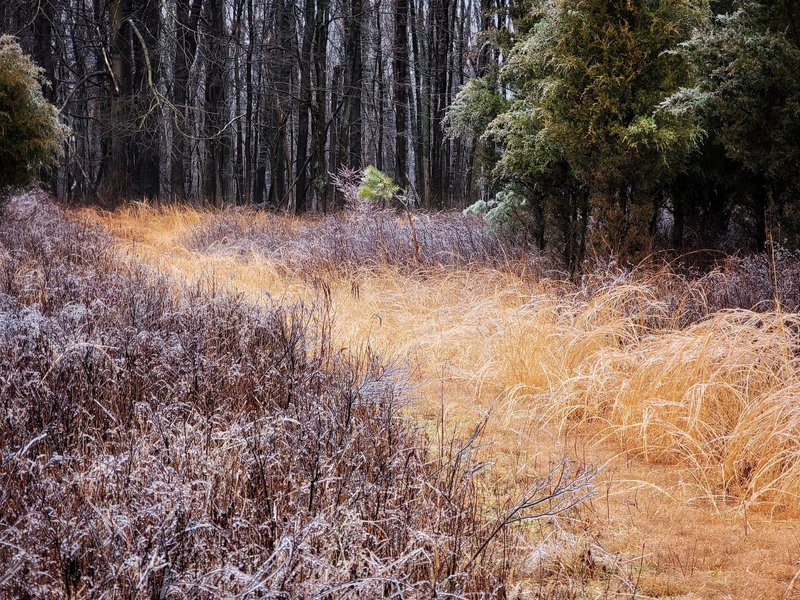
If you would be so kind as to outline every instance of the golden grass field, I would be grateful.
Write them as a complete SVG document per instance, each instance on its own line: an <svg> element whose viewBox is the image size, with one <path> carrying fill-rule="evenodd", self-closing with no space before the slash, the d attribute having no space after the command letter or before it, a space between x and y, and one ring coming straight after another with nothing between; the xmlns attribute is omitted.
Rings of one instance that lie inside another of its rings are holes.
<svg viewBox="0 0 800 600"><path fill-rule="evenodd" d="M217 217L219 213L188 209L156 209L138 206L109 213L86 209L82 215L105 226L116 237L120 254L182 277L244 293L249 300L315 300L328 295L333 309L334 339L343 348L367 345L409 370L414 387L410 416L433 427L440 418L449 427L465 432L489 415L482 436L482 457L496 465L495 495L512 494L524 475L540 470L552 459L565 455L600 467L596 496L579 510L571 529L605 550L634 584L634 597L707 598L800 598L800 366L795 349L799 316L780 312L723 311L686 327L678 315L664 313L663 304L648 281L604 285L590 295L577 293L558 282L527 277L498 268L428 269L423 273L407 273L389 266L330 275L322 282L290 273L259 253L196 252L181 244L194 228ZM242 211L240 218L257 223L261 215ZM603 596L603 589L585 589L587 597ZM299 223L286 216L286 229Z"/></svg>

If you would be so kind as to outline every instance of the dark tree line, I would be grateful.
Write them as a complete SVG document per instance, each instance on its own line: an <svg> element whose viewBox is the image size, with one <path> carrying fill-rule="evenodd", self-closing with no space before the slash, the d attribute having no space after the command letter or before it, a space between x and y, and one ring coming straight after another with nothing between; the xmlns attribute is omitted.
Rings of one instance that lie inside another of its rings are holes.
<svg viewBox="0 0 800 600"><path fill-rule="evenodd" d="M445 136L444 113L465 81L485 68L488 58L482 32L508 22L491 0L45 0L6 0L0 9L1 31L15 35L53 84L44 91L72 131L52 186L65 199L158 197L162 201L184 200L244 204L265 204L298 212L330 210L341 203L329 175L344 167L361 169L371 163L390 174L429 208L464 206L477 193L478 181L472 176L477 142Z"/></svg>
<svg viewBox="0 0 800 600"><path fill-rule="evenodd" d="M589 251L641 258L661 247L764 251L770 241L787 247L800 247L800 4L795 0L524 0L515 10L513 34L497 30L496 45L505 55L499 70L482 74L460 90L448 113L451 135L485 143L484 166L494 187L488 201L480 201L469 210L527 229L541 249L556 250L572 270L581 264Z"/></svg>

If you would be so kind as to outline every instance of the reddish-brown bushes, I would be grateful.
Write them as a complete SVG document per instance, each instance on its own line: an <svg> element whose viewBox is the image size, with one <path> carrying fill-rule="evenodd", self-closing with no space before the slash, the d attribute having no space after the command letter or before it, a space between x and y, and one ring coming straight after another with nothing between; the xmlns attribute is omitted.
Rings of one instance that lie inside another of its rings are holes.
<svg viewBox="0 0 800 600"><path fill-rule="evenodd" d="M53 206L29 199L12 204L11 217L0 229L0 595L19 598L62 597L162 598L173 597L375 598L502 597L508 567L516 560L511 531L503 544L486 543L518 518L561 510L582 496L589 478L566 471L561 479L534 483L528 495L493 519L478 490L480 469L471 457L470 444L430 457L424 437L397 413L402 397L395 376L370 353L355 356L334 350L327 339L326 311L302 306L262 309L204 288L188 288L141 267L125 266L114 258L107 236L83 223L69 220Z"/></svg>
<svg viewBox="0 0 800 600"><path fill-rule="evenodd" d="M393 211L370 208L295 221L274 215L261 215L256 220L249 211L228 211L215 216L194 230L186 242L190 248L202 251L217 250L229 252L257 252L285 268L295 272L344 271L359 267L388 266L411 270L427 267L461 268L471 266L542 270L546 263L523 243L513 243L492 229L481 219L455 213L415 214L412 220L420 250L419 259L415 256L411 228L406 219Z"/></svg>

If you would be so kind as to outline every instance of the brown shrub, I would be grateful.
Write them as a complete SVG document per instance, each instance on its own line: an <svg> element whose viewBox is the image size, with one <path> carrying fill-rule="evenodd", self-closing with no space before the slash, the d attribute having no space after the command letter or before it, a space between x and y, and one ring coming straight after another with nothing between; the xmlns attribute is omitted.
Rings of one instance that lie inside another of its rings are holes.
<svg viewBox="0 0 800 600"><path fill-rule="evenodd" d="M406 272L433 267L453 268L490 267L543 272L549 264L524 244L495 232L480 218L453 213L427 214L419 213L412 216L420 251L418 261L412 242L411 228L406 219L393 210L369 209L292 221L282 216L242 211L223 211L195 229L185 242L188 247L195 250L245 253L256 252L269 258L286 269L297 273L346 272L356 268L385 266L396 267Z"/></svg>

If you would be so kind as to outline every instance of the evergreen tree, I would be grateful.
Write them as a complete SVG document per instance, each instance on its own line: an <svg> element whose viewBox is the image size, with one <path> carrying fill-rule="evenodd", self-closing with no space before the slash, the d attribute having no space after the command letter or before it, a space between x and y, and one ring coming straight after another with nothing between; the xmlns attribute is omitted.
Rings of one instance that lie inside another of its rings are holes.
<svg viewBox="0 0 800 600"><path fill-rule="evenodd" d="M677 115L691 115L725 151L727 158L739 166L738 170L728 169L728 177L736 176L738 193L733 199L749 213L756 249L762 249L766 240L768 208L771 204L782 223L783 242L797 243L798 219L792 202L800 190L800 42L800 11L792 0L759 1L739 0L730 5L731 12L716 17L712 25L698 30L689 42L682 47L681 54L696 70L696 84L680 90L665 103L665 110Z"/></svg>
<svg viewBox="0 0 800 600"><path fill-rule="evenodd" d="M705 5L689 0L559 0L553 4L544 3L538 11L538 23L514 46L501 77L514 93L509 106L489 126L485 135L502 145L503 153L494 175L523 183L533 194L532 207L541 206L552 222L558 224L568 263L580 259L590 212L599 226L594 230L607 240L613 251L636 253L645 249L657 215L659 190L674 176L698 141L702 129L691 120L657 109L666 98L691 82L691 71L685 58L675 51L680 43L685 42L707 14Z"/></svg>
<svg viewBox="0 0 800 600"><path fill-rule="evenodd" d="M0 36L0 199L11 190L29 185L37 179L42 168L55 166L59 151L59 142L63 138L65 131L58 121L56 109L45 99L42 90L42 72L23 51L12 36Z"/></svg>

